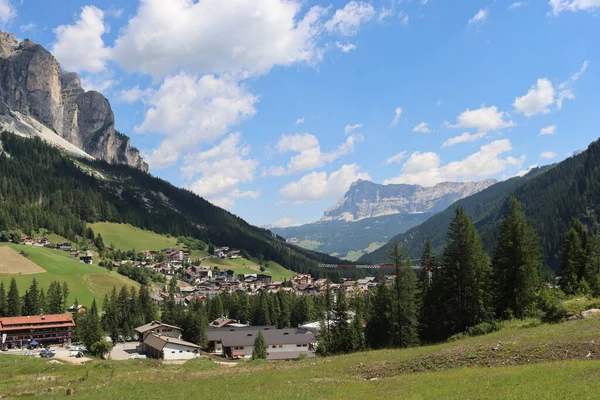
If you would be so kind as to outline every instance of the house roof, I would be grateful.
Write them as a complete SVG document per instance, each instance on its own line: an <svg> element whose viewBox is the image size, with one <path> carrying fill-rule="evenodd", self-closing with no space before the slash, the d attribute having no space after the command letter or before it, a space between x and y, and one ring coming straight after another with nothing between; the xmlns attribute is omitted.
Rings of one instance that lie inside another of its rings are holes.
<svg viewBox="0 0 600 400"><path fill-rule="evenodd" d="M307 344L316 342L314 333L309 331L295 328L281 329L270 329L266 330L256 329L242 329L232 330L218 329L209 329L208 334L209 341L221 341L223 345L227 347L236 346L252 346L259 332L262 332L266 345L293 344Z"/></svg>
<svg viewBox="0 0 600 400"><path fill-rule="evenodd" d="M181 328L176 326L163 323L159 321L152 321L152 322L145 325L140 326L134 329L139 333L144 333L157 328L158 327L166 327L176 329L181 331L182 329Z"/></svg>
<svg viewBox="0 0 600 400"><path fill-rule="evenodd" d="M179 339L163 336L155 334L149 334L144 341L144 345L145 344L153 348L158 350L162 350L168 343L175 344L182 346L192 347L197 349L200 347L193 343L189 342Z"/></svg>
<svg viewBox="0 0 600 400"><path fill-rule="evenodd" d="M44 325L51 324L61 326L67 325L68 326L73 326L75 325L72 314L66 313L64 314L38 315L34 316L6 317L0 318L0 330L4 330L8 327L15 325Z"/></svg>

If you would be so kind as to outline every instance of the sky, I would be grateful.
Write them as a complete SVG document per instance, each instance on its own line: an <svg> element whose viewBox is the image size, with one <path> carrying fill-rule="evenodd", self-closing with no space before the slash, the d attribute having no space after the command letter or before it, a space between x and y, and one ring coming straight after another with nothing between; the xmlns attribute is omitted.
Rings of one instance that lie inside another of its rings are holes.
<svg viewBox="0 0 600 400"><path fill-rule="evenodd" d="M147 160L152 174L196 193L257 225L289 226L318 220L325 210L340 200L353 181L364 178L381 184L404 183L431 186L444 181L475 181L489 178L506 179L538 166L561 161L597 139L600 86L600 0L459 1L437 0L118 0L0 0L0 29L15 33L19 39L29 38L50 50L65 70L79 72L85 89L102 91L112 104L118 130L128 135Z"/></svg>

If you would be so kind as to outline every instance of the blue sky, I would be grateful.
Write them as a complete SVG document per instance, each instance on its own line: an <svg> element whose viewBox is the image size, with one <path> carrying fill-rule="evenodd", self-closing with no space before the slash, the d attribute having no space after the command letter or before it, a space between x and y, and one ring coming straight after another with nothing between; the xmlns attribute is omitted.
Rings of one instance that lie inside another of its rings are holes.
<svg viewBox="0 0 600 400"><path fill-rule="evenodd" d="M190 189L255 224L291 225L319 219L324 210L337 202L355 179L370 179L379 183L418 183L429 186L442 181L505 179L534 166L559 161L597 138L600 49L600 0L460 1L424 0L321 1L271 0L170 0L116 1L0 0L0 28L14 33L21 39L28 37L51 50L64 69L79 72L86 88L104 92L114 108L117 129L131 136L133 144L144 152L153 174Z"/></svg>

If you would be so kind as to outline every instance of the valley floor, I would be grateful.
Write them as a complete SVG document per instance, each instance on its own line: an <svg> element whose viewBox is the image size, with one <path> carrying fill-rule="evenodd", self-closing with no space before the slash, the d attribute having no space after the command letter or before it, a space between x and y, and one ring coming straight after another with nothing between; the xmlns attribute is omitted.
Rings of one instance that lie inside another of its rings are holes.
<svg viewBox="0 0 600 400"><path fill-rule="evenodd" d="M488 335L455 342L404 350L381 350L342 356L302 360L297 362L243 362L233 367L220 365L204 357L179 365L165 364L155 360L95 361L85 365L67 365L49 364L47 360L0 355L0 398L17 397L55 398L64 396L68 387L72 388L77 398L88 399L106 398L115 399L155 399L173 397L184 399L211 397L238 399L363 399L367 398L406 399L595 399L600 391L600 319L573 321L555 325L540 325L536 320L509 322L501 331Z"/></svg>

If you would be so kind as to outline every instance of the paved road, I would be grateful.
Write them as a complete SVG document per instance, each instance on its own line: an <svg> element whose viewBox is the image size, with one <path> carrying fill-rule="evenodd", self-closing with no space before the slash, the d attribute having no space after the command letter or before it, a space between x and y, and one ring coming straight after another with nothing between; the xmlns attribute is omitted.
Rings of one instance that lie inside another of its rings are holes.
<svg viewBox="0 0 600 400"><path fill-rule="evenodd" d="M127 360L133 357L138 358L146 358L146 356L138 353L136 349L140 342L128 342L126 343L118 343L113 349L110 355L113 360Z"/></svg>

